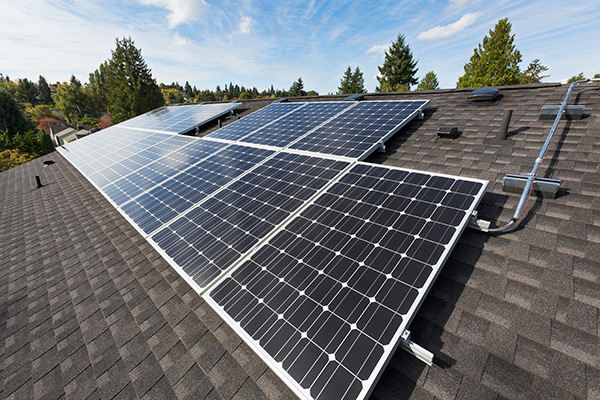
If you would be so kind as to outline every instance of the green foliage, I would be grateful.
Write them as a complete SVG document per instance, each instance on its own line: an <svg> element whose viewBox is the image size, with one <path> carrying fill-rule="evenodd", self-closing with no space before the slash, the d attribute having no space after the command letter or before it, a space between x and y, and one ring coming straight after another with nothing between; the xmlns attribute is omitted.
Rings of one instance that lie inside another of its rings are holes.
<svg viewBox="0 0 600 400"><path fill-rule="evenodd" d="M239 100L251 99L252 97L251 93L247 92L248 91L242 91L238 97L238 101Z"/></svg>
<svg viewBox="0 0 600 400"><path fill-rule="evenodd" d="M141 54L141 50L136 48L131 38L124 38L120 41L117 37L115 50L111 52L112 56L108 61L102 78L101 91L107 100L107 108L111 115L113 123L118 123L164 105L164 98L158 86Z"/></svg>
<svg viewBox="0 0 600 400"><path fill-rule="evenodd" d="M20 80L17 86L15 96L17 100L21 103L29 103L33 105L37 104L38 91L32 82L25 78Z"/></svg>
<svg viewBox="0 0 600 400"><path fill-rule="evenodd" d="M542 75L542 73L548 70L548 67L541 65L539 59L534 59L529 65L526 70L521 72L519 76L519 84L528 84L539 83L545 78L549 77L551 75Z"/></svg>
<svg viewBox="0 0 600 400"><path fill-rule="evenodd" d="M575 75L568 79L567 84L570 84L576 82L580 80L582 80L586 79L584 76L583 72L582 72L577 75Z"/></svg>
<svg viewBox="0 0 600 400"><path fill-rule="evenodd" d="M439 83L436 75L433 71L429 71L425 76L420 82L417 87L416 90L435 90L439 88Z"/></svg>
<svg viewBox="0 0 600 400"><path fill-rule="evenodd" d="M497 23L493 31L489 30L489 36L483 37L483 43L474 49L474 53L469 62L464 67L465 74L459 78L457 85L458 88L493 86L513 85L520 83L520 70L518 65L522 59L521 53L516 48L514 44L514 35L511 35L511 29L512 25L506 17Z"/></svg>
<svg viewBox="0 0 600 400"><path fill-rule="evenodd" d="M30 122L27 119L20 105L13 96L4 86L0 86L0 131L5 131L10 139L11 138L18 133L32 129Z"/></svg>
<svg viewBox="0 0 600 400"><path fill-rule="evenodd" d="M37 126L42 119L47 118L52 116L52 112L49 107L49 106L41 104L36 106L31 106L30 104L26 104L25 108L25 112L29 120L33 126Z"/></svg>
<svg viewBox="0 0 600 400"><path fill-rule="evenodd" d="M22 164L35 158L35 156L21 153L18 149L8 149L6 150L0 151L0 172Z"/></svg>
<svg viewBox="0 0 600 400"><path fill-rule="evenodd" d="M171 104L179 104L184 102L184 98L180 91L178 89L170 88L162 88L164 89L160 89L164 100L164 103L168 105Z"/></svg>
<svg viewBox="0 0 600 400"><path fill-rule="evenodd" d="M21 154L25 154L37 157L54 151L54 146L49 134L45 132L29 131L23 133L19 133L11 137L6 131L0 131L0 151L11 150L18 150Z"/></svg>
<svg viewBox="0 0 600 400"><path fill-rule="evenodd" d="M56 106L61 112L65 119L70 124L75 124L79 123L86 118L92 118L97 117L97 110L95 102L89 90L84 90L81 82L72 75L69 83L65 82L58 87L57 92L54 98Z"/></svg>
<svg viewBox="0 0 600 400"><path fill-rule="evenodd" d="M292 97L306 96L307 94L304 90L304 86L301 76L300 78L292 84L289 91L289 95Z"/></svg>
<svg viewBox="0 0 600 400"><path fill-rule="evenodd" d="M339 85L338 89L337 94L352 94L365 93L364 80L363 74L357 66L353 74L350 66L349 65L341 79L340 87Z"/></svg>
<svg viewBox="0 0 600 400"><path fill-rule="evenodd" d="M416 72L418 71L417 62L414 58L409 46L405 41L405 35L399 34L397 40L391 44L390 48L385 53L385 59L382 66L378 67L379 73L378 79L380 86L375 89L379 92L400 91L404 89L410 90L410 85L417 84Z"/></svg>
<svg viewBox="0 0 600 400"><path fill-rule="evenodd" d="M600 73L596 73L593 77L594 78L600 78Z"/></svg>
<svg viewBox="0 0 600 400"><path fill-rule="evenodd" d="M48 84L46 80L43 76L39 75L38 86L38 90L39 94L38 99L40 104L45 105L53 105L53 102L50 89Z"/></svg>

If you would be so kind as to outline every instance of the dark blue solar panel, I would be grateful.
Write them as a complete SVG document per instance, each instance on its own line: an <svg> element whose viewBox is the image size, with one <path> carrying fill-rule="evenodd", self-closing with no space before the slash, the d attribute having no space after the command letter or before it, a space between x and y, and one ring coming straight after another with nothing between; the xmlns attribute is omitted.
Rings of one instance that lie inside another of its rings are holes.
<svg viewBox="0 0 600 400"><path fill-rule="evenodd" d="M345 112L294 143L289 147L294 149L353 158L361 160L377 148L378 144L385 141L399 129L411 120L427 105L429 101L370 101L359 103Z"/></svg>
<svg viewBox="0 0 600 400"><path fill-rule="evenodd" d="M268 124L288 113L293 111L303 106L305 103L278 103L274 104L271 104L210 134L209 137L212 138L222 139L236 141L249 134L255 130Z"/></svg>
<svg viewBox="0 0 600 400"><path fill-rule="evenodd" d="M171 179L164 182L159 186L151 185L152 189L120 207L145 233L149 234L221 188L275 152L245 146L231 145L226 148L186 169L178 174L173 174ZM128 193L135 193L130 187L122 191Z"/></svg>
<svg viewBox="0 0 600 400"><path fill-rule="evenodd" d="M152 236L152 238L176 264L202 288L218 276L221 272L229 267L296 210L350 163L320 158L286 153L282 152L267 160L214 195Z"/></svg>
<svg viewBox="0 0 600 400"><path fill-rule="evenodd" d="M269 364L282 369L308 397L316 399L363 399L378 376L384 360L390 356L401 333L405 329L468 221L470 214L484 194L485 182L391 168L358 164L268 242L209 293L217 307L235 322L235 327L252 339L251 345L261 348L269 355Z"/></svg>
<svg viewBox="0 0 600 400"><path fill-rule="evenodd" d="M337 114L353 105L353 103L345 102L325 102L321 103L310 103L301 108L270 124L241 139L242 142L260 144L281 147L285 147L292 142Z"/></svg>

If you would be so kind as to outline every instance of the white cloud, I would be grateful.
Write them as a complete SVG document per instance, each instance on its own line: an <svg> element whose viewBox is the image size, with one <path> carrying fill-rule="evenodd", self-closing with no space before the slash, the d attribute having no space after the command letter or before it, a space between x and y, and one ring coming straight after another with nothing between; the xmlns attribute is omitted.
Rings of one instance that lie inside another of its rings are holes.
<svg viewBox="0 0 600 400"><path fill-rule="evenodd" d="M150 5L166 9L170 12L167 16L168 23L170 28L173 28L181 24L192 22L196 20L209 8L209 4L204 0L137 0L144 5Z"/></svg>
<svg viewBox="0 0 600 400"><path fill-rule="evenodd" d="M372 53L378 55L383 55L385 52L391 46L387 44L383 44L385 45L374 45L369 48L366 52L366 54L370 54Z"/></svg>
<svg viewBox="0 0 600 400"><path fill-rule="evenodd" d="M433 41L447 38L452 36L462 31L466 28L471 25L481 16L480 12L476 13L468 13L464 15L457 21L453 23L443 26L437 26L419 34L416 39L420 40Z"/></svg>
<svg viewBox="0 0 600 400"><path fill-rule="evenodd" d="M249 34L251 30L251 27L254 25L255 21L254 19L248 16L244 16L239 23L236 30L229 35L230 38L237 34Z"/></svg>
<svg viewBox="0 0 600 400"><path fill-rule="evenodd" d="M183 46L191 44L191 42L189 39L182 36L178 33L177 32L174 36L174 44L177 46Z"/></svg>

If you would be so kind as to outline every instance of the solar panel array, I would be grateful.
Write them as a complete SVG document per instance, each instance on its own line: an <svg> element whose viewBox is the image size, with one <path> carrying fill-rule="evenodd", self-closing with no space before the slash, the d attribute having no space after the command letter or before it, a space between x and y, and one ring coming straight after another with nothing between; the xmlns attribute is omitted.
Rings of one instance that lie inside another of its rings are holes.
<svg viewBox="0 0 600 400"><path fill-rule="evenodd" d="M192 129L200 118L191 118L185 107L149 113L67 145L58 150L88 178L199 293L205 294L205 298L301 397L319 399L364 398L368 394L432 282L461 233L484 192L486 182L371 165L359 162L419 113L429 101L381 101L360 103L338 102L272 104L201 139L164 133L179 133Z"/></svg>

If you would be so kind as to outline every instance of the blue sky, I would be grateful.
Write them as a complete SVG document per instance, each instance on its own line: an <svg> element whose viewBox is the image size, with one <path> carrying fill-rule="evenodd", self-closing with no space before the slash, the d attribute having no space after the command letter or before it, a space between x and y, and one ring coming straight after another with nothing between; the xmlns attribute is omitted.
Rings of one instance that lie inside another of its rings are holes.
<svg viewBox="0 0 600 400"><path fill-rule="evenodd" d="M324 95L335 91L346 68L359 66L364 74L368 91L375 91L377 67L382 64L385 50L400 33L404 34L417 60L419 77L432 70L436 73L442 88L453 88L477 45L500 18L509 17L516 37L516 45L523 55L522 70L536 57L549 68L547 82L563 81L582 71L588 77L600 72L600 3L596 0L584 0L567 4L563 1L487 1L481 0L419 1L324 1L276 0L272 1L152 0L123 1L59 0L20 0L2 3L3 21L0 27L0 72L12 79L27 78L36 81L40 73L50 82L65 81L73 74L85 83L89 74L109 57L116 37L132 36L158 82L188 81L202 90L231 82L261 90L271 86L287 89L298 77L302 77L306 89L313 89Z"/></svg>

